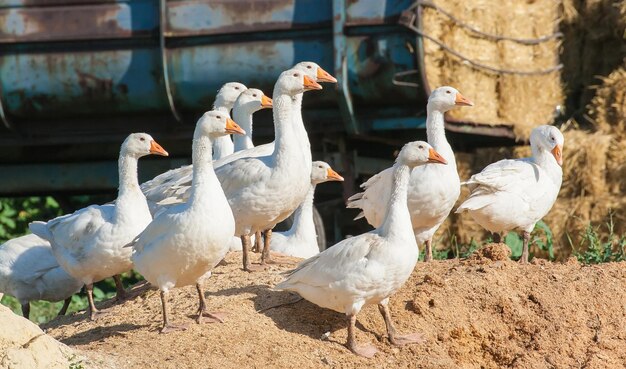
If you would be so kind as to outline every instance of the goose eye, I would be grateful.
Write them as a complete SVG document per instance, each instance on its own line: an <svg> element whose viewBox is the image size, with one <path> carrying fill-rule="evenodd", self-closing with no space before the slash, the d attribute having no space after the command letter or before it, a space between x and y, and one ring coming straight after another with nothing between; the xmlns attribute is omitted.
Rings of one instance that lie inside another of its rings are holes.
<svg viewBox="0 0 626 369"><path fill-rule="evenodd" d="M233 87L236 89L234 90L239 90L241 88L237 87Z"/></svg>
<svg viewBox="0 0 626 369"><path fill-rule="evenodd" d="M307 65L307 69L311 69L312 67L313 66Z"/></svg>
<svg viewBox="0 0 626 369"><path fill-rule="evenodd" d="M256 99L257 95L258 94L253 94L253 98L254 96Z"/></svg>
<svg viewBox="0 0 626 369"><path fill-rule="evenodd" d="M449 90L447 90L446 93L449 94L452 92Z"/></svg>
<svg viewBox="0 0 626 369"><path fill-rule="evenodd" d="M297 77L299 77L299 75L300 74L296 73L292 76Z"/></svg>
<svg viewBox="0 0 626 369"><path fill-rule="evenodd" d="M216 116L217 119L221 119L221 116L217 115L219 116Z"/></svg>
<svg viewBox="0 0 626 369"><path fill-rule="evenodd" d="M140 141L145 141L145 139L146 138L142 137L141 136Z"/></svg>
<svg viewBox="0 0 626 369"><path fill-rule="evenodd" d="M417 147L421 150L425 148L423 147L425 146L421 145Z"/></svg>

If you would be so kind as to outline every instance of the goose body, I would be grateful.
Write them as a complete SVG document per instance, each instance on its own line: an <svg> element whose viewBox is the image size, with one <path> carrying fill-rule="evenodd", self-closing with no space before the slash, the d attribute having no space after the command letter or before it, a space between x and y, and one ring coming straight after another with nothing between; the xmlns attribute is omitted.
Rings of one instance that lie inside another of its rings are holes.
<svg viewBox="0 0 626 369"><path fill-rule="evenodd" d="M12 239L0 246L0 292L13 296L21 303L24 317L28 319L29 315L29 305L31 301L42 300L53 302L67 300L60 314L65 314L70 297L79 291L83 284L80 280L74 278L61 268L54 256L49 242L33 234L29 234Z"/></svg>
<svg viewBox="0 0 626 369"><path fill-rule="evenodd" d="M444 159L426 143L417 141L406 145L400 153L393 169L392 193L382 226L370 232L346 239L313 257L302 262L295 270L288 272L285 280L276 286L276 289L288 290L296 292L306 299L322 307L346 314L349 319L348 341L347 346L358 355L371 356L377 351L372 347L360 347L355 343L354 328L356 317L364 305L379 304L387 322L389 317L387 305L389 297L404 284L414 269L419 252L413 232L406 200L411 167L431 161L445 163ZM393 329L388 326L391 342L400 337L395 337Z"/></svg>
<svg viewBox="0 0 626 369"><path fill-rule="evenodd" d="M113 204L93 205L70 214L58 217L47 222L33 222L28 225L31 231L51 244L52 250L59 264L73 277L83 282L87 287L91 311L90 317L94 320L96 311L91 292L92 284L106 278L116 276L132 268L130 249L124 247L132 241L152 220L145 197L140 190L137 177L137 164L140 157L150 154L168 155L148 134L136 133L130 135L123 143L119 159L119 170L120 184L117 198ZM124 293L120 288L119 277L116 277L119 297Z"/></svg>
<svg viewBox="0 0 626 369"><path fill-rule="evenodd" d="M315 188L318 184L330 181L343 181L343 178L332 169L327 163L320 161L315 161L312 166L311 175L311 183L310 188L304 200L296 210L294 214L292 227L287 232L272 232L272 249L277 252L286 255L303 258L307 258L318 254L320 251L318 244L318 240L313 219L313 204Z"/></svg>
<svg viewBox="0 0 626 369"><path fill-rule="evenodd" d="M432 257L431 241L435 232L448 216L460 194L460 180L458 175L454 153L445 136L444 121L444 113L457 105L469 105L473 104L452 87L440 87L432 92L427 107L427 120L426 124L428 143L447 160L448 165L425 165L416 167L412 170L408 188L408 196L407 201L417 245L426 244L425 260L429 261ZM380 226L384 220L385 206L390 198L393 175L393 169L389 168L374 176L361 185L364 191L356 194L348 199L348 208L359 208L363 210L356 219L363 217L374 227Z"/></svg>
<svg viewBox="0 0 626 369"><path fill-rule="evenodd" d="M177 328L168 322L165 296L172 288L196 284L199 294L200 304L198 322L202 320L205 308L204 297L199 280L221 261L229 249L229 243L235 231L234 219L227 200L213 169L211 157L212 141L217 137L232 133L244 133L224 112L212 111L207 113L199 120L194 134L193 149L193 175L191 195L189 201L169 208L156 217L136 239L133 243L133 260L136 269L152 284L160 289L163 306L164 322L162 333Z"/></svg>
<svg viewBox="0 0 626 369"><path fill-rule="evenodd" d="M481 226L491 232L499 234L514 230L522 230L525 244L521 262L527 262L528 254L527 246L529 234L534 228L535 224L549 212L557 198L562 183L562 150L564 139L558 128L551 126L541 126L534 129L531 133L530 141L533 154L530 158L502 160L489 165L479 173L472 176L465 184L469 186L471 194L459 207L456 212L461 213L465 211Z"/></svg>

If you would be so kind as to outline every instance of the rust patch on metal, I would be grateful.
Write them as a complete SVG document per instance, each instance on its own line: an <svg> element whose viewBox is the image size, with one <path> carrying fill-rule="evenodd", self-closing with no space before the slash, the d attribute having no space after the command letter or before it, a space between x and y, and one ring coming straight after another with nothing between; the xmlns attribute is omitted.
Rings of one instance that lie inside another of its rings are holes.
<svg viewBox="0 0 626 369"><path fill-rule="evenodd" d="M103 97L111 98L114 96L112 90L113 83L112 79L106 78L99 78L93 75L76 70L76 73L78 77L78 83L81 88L83 92L84 96L91 98L96 97Z"/></svg>
<svg viewBox="0 0 626 369"><path fill-rule="evenodd" d="M173 37L208 35L256 32L327 27L332 25L331 19L315 23L300 23L295 19L272 20L272 16L287 8L297 7L296 0L257 0L253 1L247 0L190 0L173 2L168 4L168 14L175 12L179 9L192 6L203 5L210 7L212 11L219 12L224 15L223 23L202 28L188 28L173 25L171 21L172 16L168 16L166 36Z"/></svg>
<svg viewBox="0 0 626 369"><path fill-rule="evenodd" d="M19 19L19 30L10 34L8 26L0 26L0 43L40 41L82 40L87 39L120 38L132 37L134 33L132 29L122 27L116 19L124 8L118 4L98 4L96 5L85 5L27 8L17 9L0 9L0 22L6 24L10 18ZM140 31L134 34L150 34L150 32Z"/></svg>

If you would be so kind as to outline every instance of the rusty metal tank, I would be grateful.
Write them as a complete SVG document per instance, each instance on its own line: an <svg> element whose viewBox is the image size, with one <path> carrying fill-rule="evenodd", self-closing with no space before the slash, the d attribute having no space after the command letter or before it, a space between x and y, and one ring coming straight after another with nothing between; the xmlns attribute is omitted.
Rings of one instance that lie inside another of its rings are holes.
<svg viewBox="0 0 626 369"><path fill-rule="evenodd" d="M272 86L280 72L303 60L315 61L338 78L339 84L305 98L305 119L311 134L365 135L394 128L416 128L423 125L424 89L399 86L393 79L408 78L419 85L419 63L416 57L416 34L397 24L401 14L414 2L409 0L108 0L0 0L0 165L15 178L11 185L4 183L0 192L74 189L108 187L116 183L108 174L86 180L81 175L86 168L67 169L67 178L53 185L32 173L51 171L59 163L107 161L113 164L121 139L131 131L147 131L173 146L174 160L168 166L177 166L176 155L188 155L188 139L198 116L210 108L219 87L228 81L238 81L271 94ZM271 120L267 114L259 119L260 132L271 136ZM16 164L36 166L27 176ZM147 169L146 177L168 168L155 164L155 170ZM109 173L102 168L94 170L98 173ZM42 169L42 162L52 165Z"/></svg>

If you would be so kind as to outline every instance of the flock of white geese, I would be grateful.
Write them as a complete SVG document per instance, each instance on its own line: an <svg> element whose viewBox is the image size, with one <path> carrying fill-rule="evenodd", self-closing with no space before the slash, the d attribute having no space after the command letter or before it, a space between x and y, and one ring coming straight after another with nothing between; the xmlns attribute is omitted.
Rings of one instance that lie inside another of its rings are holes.
<svg viewBox="0 0 626 369"><path fill-rule="evenodd" d="M372 357L377 350L371 345L358 345L355 336L356 316L365 305L377 304L385 320L389 342L398 345L420 342L419 334L399 335L394 328L388 307L389 297L407 281L419 257L418 245L425 244L426 261L432 259L432 237L457 202L461 184L456 168L455 157L444 131L444 112L456 107L474 105L453 87L438 87L427 100L427 142L417 141L405 144L393 165L362 184L363 191L349 198L348 207L362 209L361 215L376 229L344 240L319 253L312 216L313 198L316 184L344 179L325 162L312 162L310 145L300 109L304 92L323 89L319 82L333 83L337 80L313 62L302 62L279 75L271 99L257 89L249 89L241 83L227 83L220 89L213 108L198 120L192 141L192 165L169 171L140 186L137 175L138 158L151 154L167 156L167 152L147 133L133 133L122 143L119 159L119 192L114 204L94 205L45 222L30 223L31 234L10 240L0 247L0 292L14 296L21 302L24 316L28 317L30 300L66 301L60 314L65 314L71 295L86 287L91 320L100 315L93 302L92 284L113 276L120 300L125 294L119 275L134 268L160 290L163 315L162 333L185 328L170 322L166 297L172 288L196 284L199 300L197 323L207 320L222 322L223 316L207 311L202 284L230 250L242 249L244 270L253 271L270 262L270 247L283 254L307 258L285 276L275 289L294 291L317 305L346 314L348 321L347 347L359 356ZM555 126L539 126L531 132L532 157L494 162L464 183L471 188L471 194L456 211L467 213L496 236L511 230L521 230L525 244L521 262L528 262L528 238L536 222L550 210L561 187L563 135ZM275 142L255 147L252 138L252 115L262 108L273 108ZM295 212L293 229L272 235L271 228ZM251 263L252 239L262 253L260 265Z"/></svg>

